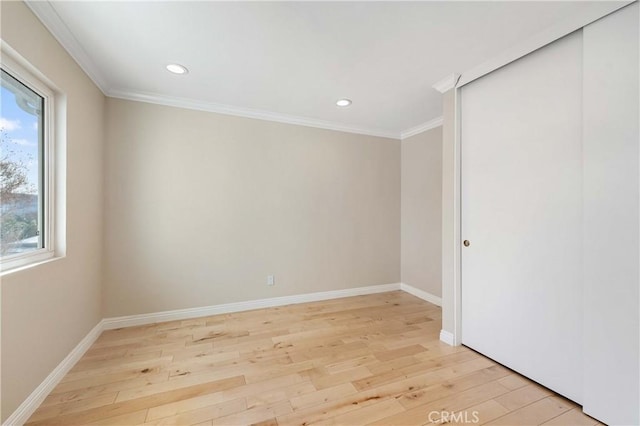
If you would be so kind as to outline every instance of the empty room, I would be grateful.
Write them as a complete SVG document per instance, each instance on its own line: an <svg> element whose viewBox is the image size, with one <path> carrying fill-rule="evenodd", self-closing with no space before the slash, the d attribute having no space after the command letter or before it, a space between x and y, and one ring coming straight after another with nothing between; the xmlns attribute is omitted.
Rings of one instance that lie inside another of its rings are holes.
<svg viewBox="0 0 640 426"><path fill-rule="evenodd" d="M637 1L108 1L1 0L0 5L0 422L2 426L101 425L528 425L640 425L640 8Z"/></svg>

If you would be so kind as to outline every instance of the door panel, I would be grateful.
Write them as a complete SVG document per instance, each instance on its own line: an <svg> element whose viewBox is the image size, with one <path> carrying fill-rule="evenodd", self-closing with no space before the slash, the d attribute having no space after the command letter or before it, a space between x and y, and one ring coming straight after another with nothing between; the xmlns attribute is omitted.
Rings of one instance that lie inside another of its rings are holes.
<svg viewBox="0 0 640 426"><path fill-rule="evenodd" d="M462 248L462 343L578 402L582 399L582 154L581 138L582 84L582 32L576 32L461 88L462 203L462 238L471 242Z"/></svg>
<svg viewBox="0 0 640 426"><path fill-rule="evenodd" d="M639 255L639 185L640 83L639 4L636 2L585 27L583 31L584 55L583 165L584 169L584 272L585 276L584 319L584 411L605 423L615 425L640 425L640 386Z"/></svg>

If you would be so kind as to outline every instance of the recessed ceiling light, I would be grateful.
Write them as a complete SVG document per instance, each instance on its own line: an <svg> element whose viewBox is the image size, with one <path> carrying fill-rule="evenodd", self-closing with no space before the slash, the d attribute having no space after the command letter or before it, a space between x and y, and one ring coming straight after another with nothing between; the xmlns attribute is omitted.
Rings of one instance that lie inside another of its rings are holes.
<svg viewBox="0 0 640 426"><path fill-rule="evenodd" d="M187 74L189 70L185 67L181 65L177 64L169 64L165 68L170 72L176 74Z"/></svg>
<svg viewBox="0 0 640 426"><path fill-rule="evenodd" d="M352 103L353 102L349 99L344 98L336 101L336 105L340 107L347 107L351 105Z"/></svg>

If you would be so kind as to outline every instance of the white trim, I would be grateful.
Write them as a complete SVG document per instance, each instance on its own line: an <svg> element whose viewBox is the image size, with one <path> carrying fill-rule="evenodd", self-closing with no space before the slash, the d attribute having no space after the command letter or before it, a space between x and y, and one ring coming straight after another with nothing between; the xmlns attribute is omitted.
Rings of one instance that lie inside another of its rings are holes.
<svg viewBox="0 0 640 426"><path fill-rule="evenodd" d="M25 0L26 4L36 16L89 77L106 96L129 100L204 111L251 118L283 123L330 130L388 138L397 140L401 137L399 132L381 129L357 126L336 122L259 110L177 97L148 93L134 92L112 89L108 84L103 74L90 57L57 12L52 1Z"/></svg>
<svg viewBox="0 0 640 426"><path fill-rule="evenodd" d="M429 129L428 122L398 133L386 130L355 126L328 121L214 103L161 95L122 91L110 89L102 73L55 10L51 1L24 0L26 4L102 92L107 96L123 99L218 113L324 129L395 139L403 139ZM494 70L600 18L630 3L606 2L599 2L586 10L542 32L496 57L466 72L461 76L454 73L431 86L443 94L457 85L464 85Z"/></svg>
<svg viewBox="0 0 640 426"><path fill-rule="evenodd" d="M23 425L42 403L49 394L80 359L100 335L103 330L103 320L95 326L43 381L4 422L2 426L14 426Z"/></svg>
<svg viewBox="0 0 640 426"><path fill-rule="evenodd" d="M443 117L441 116L436 118L429 121L408 129L402 132L400 137L401 141L410 137L421 133L435 128L443 125Z"/></svg>
<svg viewBox="0 0 640 426"><path fill-rule="evenodd" d="M454 328L452 335L452 345L456 346L461 344L461 338L462 334L461 325L461 295L462 291L461 287L462 263L462 243L461 239L462 233L462 214L461 210L462 200L462 169L461 146L461 91L458 85L454 91L455 124L454 125L454 177L453 175L454 191L453 197L454 205L453 211L454 219L454 237L453 250L454 272L453 276L454 286L453 296Z"/></svg>
<svg viewBox="0 0 640 426"><path fill-rule="evenodd" d="M108 90L108 86L102 73L89 56L56 11L51 1L29 0L25 0L25 3L35 15L68 53L102 92L106 95Z"/></svg>
<svg viewBox="0 0 640 426"><path fill-rule="evenodd" d="M444 330L441 330L440 335L440 341L447 344L451 346L456 346L455 341L454 335L451 333Z"/></svg>
<svg viewBox="0 0 640 426"><path fill-rule="evenodd" d="M528 54L585 26L633 2L633 1L620 2L614 1L604 1L600 2L595 2L579 12L573 14L566 19L535 35L481 64L463 73L457 86L460 87Z"/></svg>
<svg viewBox="0 0 640 426"><path fill-rule="evenodd" d="M211 102L150 93L128 92L117 90L111 90L107 92L107 96L115 98L162 105L203 111L283 123L330 130L394 139L399 139L399 133L381 129L353 126L346 124L278 113L215 103Z"/></svg>
<svg viewBox="0 0 640 426"><path fill-rule="evenodd" d="M423 290L414 287L405 283L400 283L400 289L421 299L428 302L438 306L442 306L442 301L441 297L432 294Z"/></svg>
<svg viewBox="0 0 640 426"><path fill-rule="evenodd" d="M15 79L43 99L42 126L42 141L38 141L38 159L42 165L42 184L38 184L38 203L42 205L42 217L39 213L38 225L42 233L40 240L44 240L43 247L24 253L7 256L0 260L0 276L7 274L19 269L41 263L62 254L57 250L56 228L62 218L56 217L56 210L57 166L56 147L59 143L56 138L58 128L66 125L60 121L56 110L59 96L51 83L40 71L6 43L2 41L0 45L0 66Z"/></svg>
<svg viewBox="0 0 640 426"><path fill-rule="evenodd" d="M273 307L333 299L401 290L401 283L392 283L394 284L379 285L297 295L271 298L209 306L143 314L117 317L106 318L103 320L104 330L126 327L142 325L175 320L181 320L237 312Z"/></svg>
<svg viewBox="0 0 640 426"><path fill-rule="evenodd" d="M22 426L42 403L47 396L79 360L97 339L104 330L143 325L167 321L188 319L206 316L244 311L295 304L396 291L401 290L441 307L441 298L403 283L386 284L370 286L272 298L210 306L117 317L106 318L101 320L27 398L7 419L1 426ZM453 335L442 330L439 339L453 346Z"/></svg>
<svg viewBox="0 0 640 426"><path fill-rule="evenodd" d="M440 93L444 93L454 88L456 84L460 78L460 74L452 73L454 74L449 75L433 85L432 87Z"/></svg>

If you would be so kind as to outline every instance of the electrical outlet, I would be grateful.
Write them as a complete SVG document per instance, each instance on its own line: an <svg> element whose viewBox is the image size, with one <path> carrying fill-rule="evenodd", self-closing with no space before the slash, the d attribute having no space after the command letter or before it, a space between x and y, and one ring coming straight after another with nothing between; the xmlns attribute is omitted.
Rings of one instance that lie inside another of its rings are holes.
<svg viewBox="0 0 640 426"><path fill-rule="evenodd" d="M267 285L269 286L273 286L275 283L275 279L274 275L268 275L267 278Z"/></svg>

